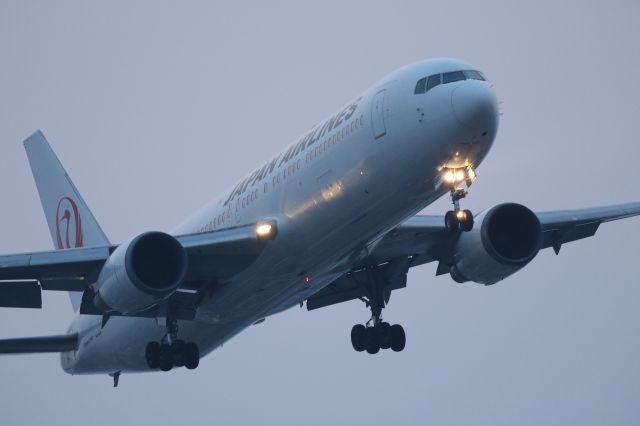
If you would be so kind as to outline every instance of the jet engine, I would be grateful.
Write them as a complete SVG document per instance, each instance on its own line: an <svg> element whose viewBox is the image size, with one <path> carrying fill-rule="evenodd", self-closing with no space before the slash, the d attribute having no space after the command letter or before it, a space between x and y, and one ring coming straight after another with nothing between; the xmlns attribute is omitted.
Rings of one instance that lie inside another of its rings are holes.
<svg viewBox="0 0 640 426"><path fill-rule="evenodd" d="M541 225L536 215L525 206L513 203L504 203L496 206L480 214L476 219L476 225L472 231L461 233L454 249L453 264L450 271L451 277L458 282L472 281L478 283L488 285L494 284L516 272L529 263L537 254L541 246L542 238Z"/></svg>
<svg viewBox="0 0 640 426"><path fill-rule="evenodd" d="M185 250L178 240L167 234L160 232L148 232L137 236L116 248L104 265L99 275L96 285L96 293L93 304L104 312L115 311L122 314L132 314L146 309L157 304L171 295L182 284L187 270L187 256Z"/></svg>

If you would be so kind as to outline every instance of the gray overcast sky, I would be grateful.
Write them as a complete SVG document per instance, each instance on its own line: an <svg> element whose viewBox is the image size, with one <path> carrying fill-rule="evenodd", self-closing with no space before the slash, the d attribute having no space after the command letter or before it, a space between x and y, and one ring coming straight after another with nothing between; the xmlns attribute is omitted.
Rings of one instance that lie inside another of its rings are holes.
<svg viewBox="0 0 640 426"><path fill-rule="evenodd" d="M48 249L52 246L21 141L37 129L42 129L113 242L146 230L169 228L384 75L405 64L427 57L453 56L470 62L488 75L501 101L502 119L495 147L483 165L466 205L476 211L503 201L519 201L538 211L640 200L637 188L640 104L640 5L637 1L515 2L499 1L289 2L38 2L1 0L0 5L0 176L2 195L0 253ZM353 352L348 338L351 325L369 318L363 303L352 302L312 312L295 308L253 327L204 359L198 370L122 376L120 389L112 389L109 376L67 376L54 355L0 357L0 423L10 425L206 424L491 425L631 425L640 422L640 290L637 276L639 219L604 225L595 238L564 247L559 257L545 251L526 269L494 287L455 284L448 276L434 277L435 264L411 270L408 288L394 293L384 318L404 325L409 339L404 353L385 351L375 356ZM66 294L45 294L43 311L0 310L0 337L61 333L73 316ZM443 214L448 204L442 199L426 211Z"/></svg>

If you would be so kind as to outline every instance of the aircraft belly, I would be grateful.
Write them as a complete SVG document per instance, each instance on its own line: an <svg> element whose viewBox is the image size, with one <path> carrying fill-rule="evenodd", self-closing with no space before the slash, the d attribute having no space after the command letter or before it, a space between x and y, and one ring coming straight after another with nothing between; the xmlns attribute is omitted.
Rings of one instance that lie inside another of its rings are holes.
<svg viewBox="0 0 640 426"><path fill-rule="evenodd" d="M115 317L100 331L92 330L90 335L83 340L73 363L69 365L62 365L66 372L73 374L89 374L123 372L148 372L157 371L148 368L144 355L147 342L158 341L167 333L165 327L158 324L155 319L143 318L129 318ZM180 335L181 340L196 342L203 357L227 341L252 323L251 321L239 322L231 322L213 325L190 321L179 321Z"/></svg>

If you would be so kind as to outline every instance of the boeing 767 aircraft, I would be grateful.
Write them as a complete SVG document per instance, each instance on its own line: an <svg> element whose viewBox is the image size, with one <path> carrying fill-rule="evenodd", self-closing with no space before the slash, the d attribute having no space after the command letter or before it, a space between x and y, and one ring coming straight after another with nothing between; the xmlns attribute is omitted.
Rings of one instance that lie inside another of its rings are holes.
<svg viewBox="0 0 640 426"><path fill-rule="evenodd" d="M406 339L403 327L383 321L381 314L393 291L406 286L408 268L437 261L437 275L449 274L454 281L492 285L512 275L533 260L541 249L552 248L558 254L563 244L594 235L601 223L640 214L640 202L588 209L535 213L523 205L506 202L474 214L460 205L477 177L476 170L492 147L498 127L497 99L483 73L468 64L454 59L434 59L411 64L392 73L308 131L301 138L167 233L150 230L117 245L110 242L39 130L24 143L56 251L0 256L0 307L41 308L41 291L68 291L77 315L64 335L0 340L0 353L60 352L62 367L69 374L112 374L116 386L121 372L169 371L174 367L197 368L200 359L249 326L303 302L311 310L354 299L364 300L372 315L366 324L352 326L351 340L354 350L374 354L381 350L403 351ZM441 216L423 216L415 214L448 193L453 207Z"/></svg>

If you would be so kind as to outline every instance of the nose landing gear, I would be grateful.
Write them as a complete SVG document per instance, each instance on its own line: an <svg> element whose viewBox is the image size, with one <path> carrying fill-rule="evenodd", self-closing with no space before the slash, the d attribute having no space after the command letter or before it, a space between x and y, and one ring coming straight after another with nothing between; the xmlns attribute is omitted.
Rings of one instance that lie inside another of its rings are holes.
<svg viewBox="0 0 640 426"><path fill-rule="evenodd" d="M469 192L458 186L464 181L468 189L476 178L475 172L470 166L462 169L444 169L444 181L450 185L450 198L454 208L445 214L445 226L448 230L453 231L460 230L467 233L473 229L474 219L472 212L469 210L462 210L460 206L460 200L467 196Z"/></svg>
<svg viewBox="0 0 640 426"><path fill-rule="evenodd" d="M152 369L159 369L163 371L169 371L174 367L180 367L184 366L188 369L194 369L198 367L199 363L200 355L198 347L194 342L187 342L177 339L178 328L176 319L171 318L167 318L167 333L160 343L157 341L149 342L145 349L145 357L148 367Z"/></svg>

